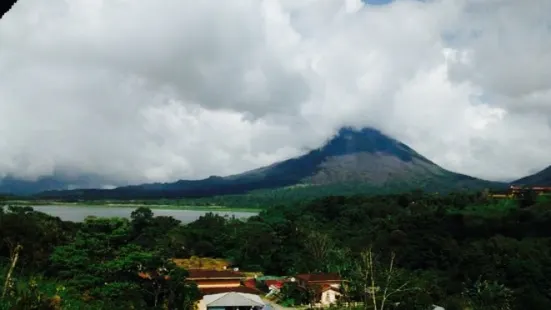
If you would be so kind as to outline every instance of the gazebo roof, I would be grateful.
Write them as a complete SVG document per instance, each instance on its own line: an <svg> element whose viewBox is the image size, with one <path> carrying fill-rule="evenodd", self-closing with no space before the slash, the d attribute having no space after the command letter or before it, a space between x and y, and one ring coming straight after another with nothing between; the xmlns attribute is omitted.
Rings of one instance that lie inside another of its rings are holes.
<svg viewBox="0 0 551 310"><path fill-rule="evenodd" d="M264 306L265 304L260 298L259 296L251 294L234 292L228 292L226 293L215 294L209 295L205 295L204 300L207 307L243 307Z"/></svg>

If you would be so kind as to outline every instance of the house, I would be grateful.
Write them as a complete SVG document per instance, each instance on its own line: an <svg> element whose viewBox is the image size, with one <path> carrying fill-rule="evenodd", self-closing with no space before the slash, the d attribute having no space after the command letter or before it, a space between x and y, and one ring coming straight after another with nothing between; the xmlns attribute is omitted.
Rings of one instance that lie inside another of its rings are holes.
<svg viewBox="0 0 551 310"><path fill-rule="evenodd" d="M188 269L188 280L195 282L199 288L218 287L235 287L241 285L241 280L245 278L243 274L237 271L229 270L217 270L195 269Z"/></svg>
<svg viewBox="0 0 551 310"><path fill-rule="evenodd" d="M273 289L281 289L281 288L285 282L284 280L265 280L264 282L268 288L268 289L272 290Z"/></svg>
<svg viewBox="0 0 551 310"><path fill-rule="evenodd" d="M315 293L316 294L315 298L320 306L327 306L335 303L342 294L340 290L341 288L342 278L338 274L332 273L319 273L315 274L300 274L296 276L296 281L299 286Z"/></svg>
<svg viewBox="0 0 551 310"><path fill-rule="evenodd" d="M266 293L266 297L271 297L269 296L275 295L280 292L280 290L283 286L283 285L286 280L284 277L256 277L254 278L250 278L243 282L244 285L248 287L257 289L257 283L263 284L264 288L261 289Z"/></svg>
<svg viewBox="0 0 551 310"><path fill-rule="evenodd" d="M198 310L259 310L264 309L266 305L259 296L252 294L243 293L235 292L226 292L228 293L223 293L207 295L204 296L197 306Z"/></svg>
<svg viewBox="0 0 551 310"><path fill-rule="evenodd" d="M187 271L189 274L187 279L196 283L202 295L208 295L221 293L234 292L254 294L259 294L260 292L255 288L246 287L242 285L242 281L245 280L245 275L237 271L231 270L215 270L191 269Z"/></svg>
<svg viewBox="0 0 551 310"><path fill-rule="evenodd" d="M243 281L242 284L247 287L256 289L257 288L257 284L256 279L252 278L247 278L247 280Z"/></svg>
<svg viewBox="0 0 551 310"><path fill-rule="evenodd" d="M278 294L285 283L290 281L290 277L272 276L259 276L255 277L255 282L257 281L262 284L263 288L267 294L266 297L267 297Z"/></svg>
<svg viewBox="0 0 551 310"><path fill-rule="evenodd" d="M296 276L296 280L299 285L304 287L313 285L317 284L318 285L329 285L335 288L340 288L342 282L342 278L338 274L334 273L318 273L314 274L300 274Z"/></svg>
<svg viewBox="0 0 551 310"><path fill-rule="evenodd" d="M267 287L269 291L267 295L266 296L268 297L279 293L284 284L284 281L282 280L265 280L264 282Z"/></svg>

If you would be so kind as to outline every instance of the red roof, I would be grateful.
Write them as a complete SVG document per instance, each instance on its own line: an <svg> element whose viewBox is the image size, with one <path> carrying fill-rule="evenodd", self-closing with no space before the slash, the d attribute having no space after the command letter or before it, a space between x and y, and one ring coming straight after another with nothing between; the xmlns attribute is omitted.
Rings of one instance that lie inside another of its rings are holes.
<svg viewBox="0 0 551 310"><path fill-rule="evenodd" d="M205 288L201 288L200 291L202 295L209 295L214 294L231 292L246 293L259 295L263 293L260 290L251 288L244 286L240 286L238 287L223 287Z"/></svg>
<svg viewBox="0 0 551 310"><path fill-rule="evenodd" d="M256 289L256 280L254 279L249 279L243 282L243 283L245 287Z"/></svg>
<svg viewBox="0 0 551 310"><path fill-rule="evenodd" d="M279 280L264 280L265 283L268 288L272 286L276 287L277 288L281 288L283 285L283 281Z"/></svg>
<svg viewBox="0 0 551 310"><path fill-rule="evenodd" d="M334 273L319 273L315 274L300 274L295 277L306 282L329 282L333 283L337 282L341 282L341 278L338 274Z"/></svg>
<svg viewBox="0 0 551 310"><path fill-rule="evenodd" d="M246 277L241 273L230 270L213 270L193 269L188 270L189 275L188 278L189 280L202 279L240 279Z"/></svg>

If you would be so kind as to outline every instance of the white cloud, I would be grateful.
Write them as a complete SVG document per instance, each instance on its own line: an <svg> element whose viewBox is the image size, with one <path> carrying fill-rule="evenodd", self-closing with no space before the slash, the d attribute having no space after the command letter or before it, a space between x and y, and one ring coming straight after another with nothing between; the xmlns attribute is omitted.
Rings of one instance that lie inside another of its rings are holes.
<svg viewBox="0 0 551 310"><path fill-rule="evenodd" d="M533 0L530 6L514 0L483 0L397 1L387 5L370 6L357 1L327 0L235 0L231 1L151 0L49 0L21 0L0 22L0 174L30 178L64 172L101 175L113 183L164 181L235 173L283 159L319 145L342 125L373 126L388 132L444 167L459 172L491 179L516 178L550 164L551 141L551 28L551 1Z"/></svg>

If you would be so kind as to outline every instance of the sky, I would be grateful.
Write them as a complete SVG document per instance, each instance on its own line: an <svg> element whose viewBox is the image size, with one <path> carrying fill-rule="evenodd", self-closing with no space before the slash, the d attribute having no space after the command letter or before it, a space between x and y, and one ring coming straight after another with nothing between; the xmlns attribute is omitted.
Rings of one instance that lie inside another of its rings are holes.
<svg viewBox="0 0 551 310"><path fill-rule="evenodd" d="M397 0L392 2L377 0L236 0L221 2L217 0L20 0L0 22L0 177L8 175L29 180L54 174L99 175L116 185L198 178L236 173L282 160L320 146L342 126L374 127L405 143L446 169L492 180L511 180L537 171L551 164L551 19L551 0Z"/></svg>

